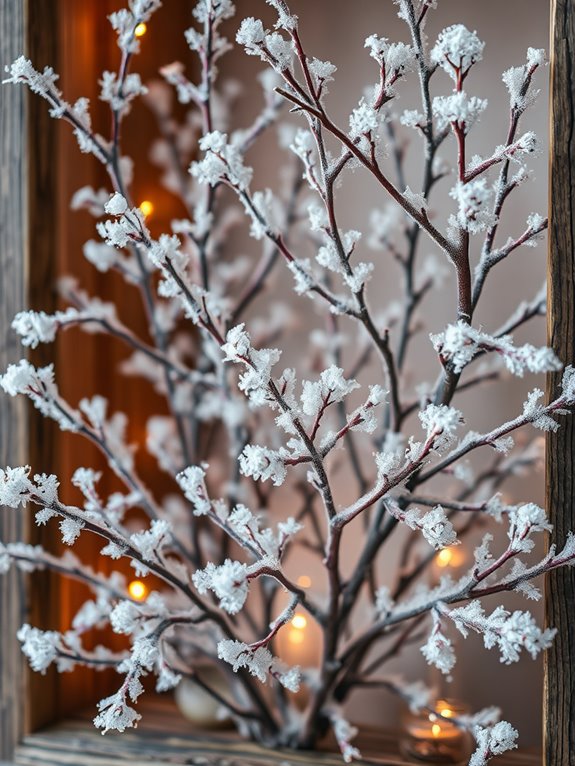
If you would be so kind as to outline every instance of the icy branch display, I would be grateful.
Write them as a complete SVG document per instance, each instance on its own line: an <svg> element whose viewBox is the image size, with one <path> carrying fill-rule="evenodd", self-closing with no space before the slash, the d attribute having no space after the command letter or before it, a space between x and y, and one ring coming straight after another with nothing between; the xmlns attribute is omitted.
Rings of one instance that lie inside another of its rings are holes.
<svg viewBox="0 0 575 766"><path fill-rule="evenodd" d="M563 368L551 349L514 341L512 333L545 313L545 292L521 303L498 328L473 321L491 270L523 246L536 246L548 222L536 212L522 225L505 220L506 201L528 180L527 160L538 144L533 131L522 132L523 114L537 99L535 77L545 63L544 51L528 48L526 61L502 74L509 96L509 123L504 140L485 157L469 156L469 138L489 116L488 100L468 93L485 48L477 33L453 23L430 42L423 29L436 4L431 0L396 0L407 42L392 42L374 32L364 42L378 82L360 97L346 124L336 124L328 108L328 89L337 90L337 67L306 52L300 22L283 0L266 0L278 16L273 30L252 16L236 22L232 0L199 0L185 38L199 60L200 82L191 82L178 62L160 68L165 84L148 89L131 69L140 45L138 27L152 22L160 0L130 0L128 7L109 16L121 53L118 71L102 73L101 99L110 105L113 126L109 138L92 131L88 99L67 103L51 68L40 72L22 56L9 67L6 83L23 83L48 102L51 115L71 124L82 152L92 153L108 172L108 189L80 188L71 203L99 219L83 254L98 272L117 272L140 295L149 321L149 336L141 337L120 319L114 304L88 295L69 277L60 282L65 311L18 313L12 326L26 348L52 342L70 326L119 338L133 352L119 373L142 375L166 399L167 413L150 416L145 444L127 443L127 417L98 395L70 404L59 392L52 365L37 369L25 359L5 370L0 383L7 395L25 394L43 415L97 446L126 491L103 497L98 487L102 472L80 465L71 478L35 473L29 465L0 469L0 505L35 507L37 524L57 523L66 546L89 534L104 542L99 554L118 563L118 571L105 576L69 552L61 557L24 543L0 543L0 571L52 569L88 585L93 592L64 634L23 625L17 633L33 670L114 667L124 678L117 692L100 702L94 724L104 732L136 726L143 676L154 675L158 692L175 688L183 677L198 681L243 735L268 745L310 749L331 728L346 763L360 757L344 708L351 691L381 686L416 709L441 717L432 693L416 679L399 679L385 669L402 648L418 641L425 660L449 680L457 661L457 639L476 632L506 665L549 648L555 631L539 627L530 613L481 602L488 595L516 591L531 600L541 597L533 578L575 561L575 537L539 558L535 539L552 531L544 510L526 498L513 505L498 492L506 480L539 462L538 441L513 442L517 430L556 430L575 404L575 373L566 367L560 391L545 405L538 387L501 422L476 431L465 427L470 414L454 405L460 393L490 382ZM145 94L154 112L183 130L166 110L168 87L192 113L196 129L193 152L161 151L165 185L180 197L188 218L172 221L171 230L152 237L145 212L133 202L130 161L121 144L121 128L133 100ZM264 61L264 109L249 127L235 126L216 62L233 47L221 31L227 28L241 50ZM288 320L277 304L272 318L257 316L258 305L280 271L293 288L292 306L313 302L308 335L311 362L302 353L297 368L281 367L281 349L264 344L287 344ZM342 228L336 193L352 171L377 183L381 195L365 247L360 230ZM517 731L492 708L449 720L475 737L474 766L517 746ZM299 614L314 622L322 636L318 665L299 667L282 659L281 638ZM429 578L437 552L451 548L487 520L503 534L485 533L469 569L458 577ZM249 162L253 145L279 124L277 159L288 166L281 189L257 189ZM403 298L385 314L377 304L376 265L391 254L396 264L385 266ZM148 450L173 486L165 498L143 480L135 449ZM106 626L130 639L129 652L84 647L83 633ZM247 265L236 254L230 231L242 219L254 243ZM420 108L394 111L404 78L419 81ZM411 137L410 151L421 158L421 185L406 184L403 135ZM414 339L424 325L435 357L434 371L417 364ZM440 265L429 268L420 250L431 244L454 273L454 289L442 285ZM439 291L451 309L448 326L435 326L425 303ZM131 595L125 574L131 566L136 577L163 584L142 600ZM226 693L199 678L196 670L214 663L227 677ZM67 505L58 494L64 479L81 491L84 505ZM315 557L321 588L309 588L308 569L300 568L301 553ZM453 210L444 221L429 209L435 194ZM402 550L398 571L384 571L389 549ZM488 470L473 472L475 455L494 454ZM343 493L335 475L343 470L354 479ZM218 438L200 438L208 426Z"/></svg>

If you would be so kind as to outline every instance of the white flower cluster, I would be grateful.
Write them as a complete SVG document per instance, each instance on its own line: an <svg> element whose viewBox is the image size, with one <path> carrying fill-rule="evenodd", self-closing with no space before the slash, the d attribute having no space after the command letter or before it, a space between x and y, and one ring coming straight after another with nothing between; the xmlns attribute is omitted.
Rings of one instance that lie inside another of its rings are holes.
<svg viewBox="0 0 575 766"><path fill-rule="evenodd" d="M162 547L168 544L171 538L171 526L168 521L161 519L154 519L151 523L149 529L135 533L130 536L130 542L134 547L142 556L145 561L161 560Z"/></svg>
<svg viewBox="0 0 575 766"><path fill-rule="evenodd" d="M252 347L249 333L244 329L245 325L243 323L230 329L226 336L226 343L222 346L222 350L225 355L224 360L242 363L246 368L239 378L239 388L246 394L254 408L273 401L269 391L272 367L279 361L281 353L278 349L256 349Z"/></svg>
<svg viewBox="0 0 575 766"><path fill-rule="evenodd" d="M226 182L241 191L245 191L249 186L252 176L252 169L245 166L240 148L233 143L228 142L227 134L216 131L203 135L200 141L200 149L206 153L203 160L191 163L190 172L201 183L205 183L214 186L222 182Z"/></svg>
<svg viewBox="0 0 575 766"><path fill-rule="evenodd" d="M458 74L465 75L472 65L481 60L483 55L484 43L480 40L475 32L470 32L463 24L458 24L445 28L439 35L437 41L431 52L432 62L438 64L457 82Z"/></svg>
<svg viewBox="0 0 575 766"><path fill-rule="evenodd" d="M161 5L161 0L129 0L129 8L120 10L109 15L109 19L112 27L116 32L118 37L118 45L124 54L128 54L137 52L139 47L138 39L135 34L136 28L139 23L147 22L151 16Z"/></svg>
<svg viewBox="0 0 575 766"><path fill-rule="evenodd" d="M533 617L529 612L515 611L511 613L501 606L497 607L490 615L486 615L479 600L474 600L462 607L444 611L453 621L455 626L465 638L471 629L482 635L485 647L489 649L496 646L500 651L502 663L509 664L519 661L521 649L525 649L534 660L540 652L550 647L557 630L549 628L542 630L537 625Z"/></svg>
<svg viewBox="0 0 575 766"><path fill-rule="evenodd" d="M349 135L354 141L358 141L364 137L373 140L380 123L380 117L379 112L362 99L357 107L352 112L349 119Z"/></svg>
<svg viewBox="0 0 575 766"><path fill-rule="evenodd" d="M495 352L503 361L507 369L514 375L522 377L526 371L534 373L540 373L560 370L563 366L550 347L535 347L529 343L518 347L513 344L513 339L511 335L496 337L475 328L461 320L455 324L451 324L441 333L430 336L433 346L444 362L448 362L456 373L460 373L481 352Z"/></svg>
<svg viewBox="0 0 575 766"><path fill-rule="evenodd" d="M459 182L450 190L449 194L458 204L458 210L456 214L450 216L449 221L450 226L473 234L479 233L489 227L494 221L492 205L493 197L493 189L488 186L485 178L471 180L467 183Z"/></svg>
<svg viewBox="0 0 575 766"><path fill-rule="evenodd" d="M428 543L437 550L444 548L458 542L456 533L452 524L447 517L443 508L439 505L422 515L418 509L411 509L403 513L401 517L405 524L412 529L419 529Z"/></svg>
<svg viewBox="0 0 575 766"><path fill-rule="evenodd" d="M517 747L516 741L518 736L518 732L512 725L505 721L501 721L490 727L476 727L473 732L475 738L478 746L472 755L468 766L485 766L492 757L502 754Z"/></svg>
<svg viewBox="0 0 575 766"><path fill-rule="evenodd" d="M457 409L444 405L429 404L425 409L419 412L418 416L424 429L426 430L427 438L433 438L433 447L440 450L453 441L457 428L463 421L462 413Z"/></svg>
<svg viewBox="0 0 575 766"><path fill-rule="evenodd" d="M361 754L358 748L351 745L351 741L358 733L358 729L352 725L338 713L332 712L330 716L330 720L332 725L334 734L345 763L350 763L355 759L361 759Z"/></svg>
<svg viewBox="0 0 575 766"><path fill-rule="evenodd" d="M287 475L285 460L289 455L288 451L282 447L278 450L274 450L265 446L248 444L244 448L239 458L240 469L243 475L264 482L270 480L275 486L279 486L284 483Z"/></svg>
<svg viewBox="0 0 575 766"><path fill-rule="evenodd" d="M464 90L447 96L439 96L434 98L432 104L433 114L437 119L439 128L441 129L449 125L457 125L466 135L478 120L480 116L487 106L487 100L476 97L468 97ZM409 118L410 121L417 120L421 120L418 114L417 117Z"/></svg>
<svg viewBox="0 0 575 766"><path fill-rule="evenodd" d="M54 419L59 425L62 430L76 431L78 427L78 422L72 413L61 407L58 392L54 379L53 364L40 368L36 368L26 360L22 360L18 363L9 365L4 375L0 375L0 387L11 396L22 394L28 396L34 405L44 416Z"/></svg>
<svg viewBox="0 0 575 766"><path fill-rule="evenodd" d="M98 223L96 228L100 235L110 247L124 248L131 243L140 242L144 237L149 238L149 234L145 225L145 220L142 211L136 207L129 209L126 199L120 194L116 192L110 198L104 208L106 213L114 217L114 220L107 219Z"/></svg>
<svg viewBox="0 0 575 766"><path fill-rule="evenodd" d="M520 114L527 108L534 103L540 91L531 87L530 78L534 70L545 63L545 53L543 49L528 48L526 65L518 67L513 67L505 71L502 75L502 79L507 88L510 98L510 105L511 109Z"/></svg>
<svg viewBox="0 0 575 766"><path fill-rule="evenodd" d="M371 278L374 267L374 263L359 262L352 266L350 259L356 245L361 237L361 232L354 230L349 230L340 235L341 248L344 252L340 254L340 244L325 232L324 237L324 244L319 248L316 259L320 266L339 275L354 294L361 292L366 284Z"/></svg>
<svg viewBox="0 0 575 766"><path fill-rule="evenodd" d="M104 71L102 74L100 100L109 103L112 110L119 113L126 114L128 113L131 102L141 95L145 95L148 91L141 81L139 73L130 73L123 80L119 80L116 72Z"/></svg>
<svg viewBox="0 0 575 766"><path fill-rule="evenodd" d="M370 50L370 56L376 60L385 74L385 80L382 84L383 96L390 99L394 94L393 84L399 77L414 68L416 60L415 51L411 46L402 42L390 43L387 38L383 38L376 35L371 35L366 38L364 46Z"/></svg>
<svg viewBox="0 0 575 766"><path fill-rule="evenodd" d="M454 647L452 642L447 635L443 632L440 614L437 610L433 610L432 614L433 622L433 626L430 634L426 642L420 650L428 663L438 669L445 675L449 675L456 663L456 657Z"/></svg>
<svg viewBox="0 0 575 766"><path fill-rule="evenodd" d="M205 594L208 590L212 590L218 599L220 607L231 614L236 614L241 610L247 597L249 588L248 571L247 564L227 559L222 565L216 566L210 561L203 570L197 570L193 575L193 581L200 594Z"/></svg>
<svg viewBox="0 0 575 766"><path fill-rule="evenodd" d="M246 668L250 673L263 683L267 681L269 675L276 679L282 686L290 691L295 692L299 690L301 675L299 667L286 668L280 660L273 656L267 647L261 646L254 649L244 642L232 640L223 640L218 643L218 657L231 665L235 673L242 668Z"/></svg>
<svg viewBox="0 0 575 766"><path fill-rule="evenodd" d="M203 24L209 19L216 21L220 21L234 17L235 12L235 6L232 0L199 0L193 10L193 14L197 21Z"/></svg>
<svg viewBox="0 0 575 766"><path fill-rule="evenodd" d="M258 56L272 66L276 71L283 72L289 69L293 58L293 49L291 41L287 40L278 32L269 32L265 30L261 20L249 17L243 20L236 36L236 42L243 47L248 55Z"/></svg>
<svg viewBox="0 0 575 766"><path fill-rule="evenodd" d="M527 503L511 507L508 514L509 524L508 536L510 540L510 549L514 551L528 552L532 550L535 544L531 537L534 534L540 532L552 532L552 526L549 522L546 515L545 510L534 503Z"/></svg>

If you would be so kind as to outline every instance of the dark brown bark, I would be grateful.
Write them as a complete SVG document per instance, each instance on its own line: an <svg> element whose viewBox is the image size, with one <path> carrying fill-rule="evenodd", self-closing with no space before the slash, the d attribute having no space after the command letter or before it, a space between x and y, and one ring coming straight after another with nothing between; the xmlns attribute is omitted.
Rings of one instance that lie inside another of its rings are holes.
<svg viewBox="0 0 575 766"><path fill-rule="evenodd" d="M566 364L574 362L575 320L574 248L575 236L575 147L573 141L575 122L575 4L574 0L553 0L551 35L551 102L549 270L548 342ZM557 627L558 633L554 645L547 655L545 666L544 734L544 763L548 766L575 766L575 622L573 615L575 600L575 569L569 568L549 574L546 583L546 616L548 624ZM575 423L573 418L565 418L558 432L547 436L546 481L546 503L554 528L553 540L558 546L562 545L569 530L575 528ZM547 392L550 397L559 389L560 373L549 375Z"/></svg>

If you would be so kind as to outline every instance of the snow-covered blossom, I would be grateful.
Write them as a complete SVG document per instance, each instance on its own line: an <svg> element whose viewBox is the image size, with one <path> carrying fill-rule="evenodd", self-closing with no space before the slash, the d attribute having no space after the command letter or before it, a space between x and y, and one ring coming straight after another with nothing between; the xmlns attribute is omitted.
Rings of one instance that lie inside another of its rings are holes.
<svg viewBox="0 0 575 766"><path fill-rule="evenodd" d="M439 127L442 128L448 125L455 124L467 134L479 118L482 113L487 107L487 100L476 97L468 97L464 90L447 96L439 96L434 98L432 104L433 114L437 118Z"/></svg>
<svg viewBox="0 0 575 766"><path fill-rule="evenodd" d="M436 549L440 549L451 545L457 542L457 536L452 524L447 517L442 507L438 505L434 508L423 515L416 509L412 509L402 514L401 518L411 529L419 529L428 543Z"/></svg>
<svg viewBox="0 0 575 766"><path fill-rule="evenodd" d="M22 360L17 364L10 364L5 374L0 376L0 385L8 395L14 396L21 394L27 395L38 410L45 416L54 419L59 425L62 430L76 431L79 427L77 422L71 413L60 405L57 387L54 382L53 364L40 368L36 368L26 360Z"/></svg>
<svg viewBox="0 0 575 766"><path fill-rule="evenodd" d="M44 97L53 94L60 97L60 91L56 88L56 83L59 77L51 67L46 66L42 72L37 71L33 66L30 60L21 55L9 66L5 66L5 71L11 76L2 82L15 84L20 83L26 84L32 92Z"/></svg>
<svg viewBox="0 0 575 766"><path fill-rule="evenodd" d="M164 519L153 519L149 529L142 532L135 533L130 536L130 541L134 547L138 550L146 561L150 561L158 558L162 548L166 543L171 533L171 526L169 522Z"/></svg>
<svg viewBox="0 0 575 766"><path fill-rule="evenodd" d="M124 732L127 728L136 727L139 720L141 720L141 715L127 704L125 695L119 692L98 702L98 707L99 713L94 719L94 724L97 728L101 728L104 734L108 731L113 731Z"/></svg>
<svg viewBox="0 0 575 766"><path fill-rule="evenodd" d="M200 140L200 149L206 153L203 160L191 163L190 173L201 182L214 186L221 182L225 181L243 191L249 186L252 176L252 169L244 165L242 155L238 146L228 142L227 134L215 131L204 135Z"/></svg>
<svg viewBox="0 0 575 766"><path fill-rule="evenodd" d="M267 4L273 7L278 14L278 20L276 23L276 28L282 28L288 31L294 31L297 27L298 17L290 13L288 6L283 0L266 0Z"/></svg>
<svg viewBox="0 0 575 766"><path fill-rule="evenodd" d="M264 481L271 480L275 486L280 486L284 482L287 475L287 470L284 461L284 451L276 451L264 446L256 445L246 445L239 458L240 468L243 475L252 477L256 480Z"/></svg>
<svg viewBox="0 0 575 766"><path fill-rule="evenodd" d="M197 570L193 576L193 582L200 593L204 594L211 589L219 600L220 607L231 614L235 614L241 610L248 595L249 583L247 578L248 570L246 565L237 561L226 559L223 565L217 566L210 562L203 570Z"/></svg>
<svg viewBox="0 0 575 766"><path fill-rule="evenodd" d="M346 380L343 375L343 369L333 365L322 372L318 381L303 381L301 400L303 412L310 418L315 418L325 406L341 401L360 385L354 380Z"/></svg>
<svg viewBox="0 0 575 766"><path fill-rule="evenodd" d="M460 320L455 324L451 324L441 333L430 336L433 346L444 362L450 362L455 372L459 373L482 351L496 352L503 361L507 369L513 374L522 377L526 371L540 373L558 370L562 368L561 362L550 348L546 347L537 348L530 344L526 344L518 347L513 345L513 338L509 335L496 337L475 328Z"/></svg>
<svg viewBox="0 0 575 766"><path fill-rule="evenodd" d="M248 55L260 55L260 48L265 38L265 30L261 21L252 17L247 17L242 21L236 36L236 42L244 47Z"/></svg>
<svg viewBox="0 0 575 766"><path fill-rule="evenodd" d="M426 643L422 646L420 650L429 664L434 666L445 675L449 675L456 662L456 658L453 643L443 631L440 615L434 609L432 613L433 621L433 627Z"/></svg>
<svg viewBox="0 0 575 766"><path fill-rule="evenodd" d="M65 518L60 521L59 525L63 543L69 545L73 545L79 536L84 526L84 522L82 520L73 518Z"/></svg>
<svg viewBox="0 0 575 766"><path fill-rule="evenodd" d="M531 537L534 533L546 531L552 531L552 526L549 522L546 515L545 510L534 503L527 503L512 507L509 513L509 526L508 536L510 540L510 550L528 552L532 550L534 543Z"/></svg>
<svg viewBox="0 0 575 766"><path fill-rule="evenodd" d="M209 17L215 21L225 20L233 17L235 13L235 6L232 0L199 0L194 8L193 13L196 20L203 24Z"/></svg>
<svg viewBox="0 0 575 766"><path fill-rule="evenodd" d="M147 88L142 84L139 73L131 73L127 74L123 81L119 80L116 72L104 71L102 74L100 99L110 104L112 110L126 114L129 108L130 102L139 96L147 93Z"/></svg>
<svg viewBox="0 0 575 766"><path fill-rule="evenodd" d="M461 412L454 408L444 405L429 404L418 416L426 432L428 437L435 435L434 446L444 446L450 442L454 437L456 429L463 421Z"/></svg>
<svg viewBox="0 0 575 766"><path fill-rule="evenodd" d="M324 61L314 58L308 65L310 72L313 74L315 81L317 87L322 83L333 81L333 74L337 71L337 67L328 61Z"/></svg>
<svg viewBox="0 0 575 766"><path fill-rule="evenodd" d="M218 643L218 657L231 665L235 673L242 668L246 668L250 673L263 683L267 681L268 675L272 675L278 682L291 691L297 691L299 687L300 672L298 667L288 669L274 657L267 647L261 646L254 649L244 642L232 640L223 640Z"/></svg>
<svg viewBox="0 0 575 766"><path fill-rule="evenodd" d="M29 500L30 494L34 489L34 484L29 480L30 466L23 467L0 469L0 505L15 508L25 504Z"/></svg>
<svg viewBox="0 0 575 766"><path fill-rule="evenodd" d="M493 190L488 186L485 178L471 180L467 183L458 182L449 192L450 196L458 203L458 210L456 214L451 216L449 220L451 226L474 234L484 230L493 223L492 201L493 197Z"/></svg>
<svg viewBox="0 0 575 766"><path fill-rule="evenodd" d="M458 70L461 75L465 75L471 66L481 60L483 55L484 43L480 40L475 32L470 32L463 24L456 24L442 30L431 53L432 62L439 64L457 83Z"/></svg>
<svg viewBox="0 0 575 766"><path fill-rule="evenodd" d="M29 662L32 669L44 675L49 666L56 660L61 643L61 634L55 631L43 631L33 627L28 624L24 624L17 632L17 636L22 645L22 650Z"/></svg>
<svg viewBox="0 0 575 766"><path fill-rule="evenodd" d="M485 766L491 758L513 749L517 748L517 742L518 732L512 725L505 721L500 721L493 726L485 728L481 727L475 728L473 733L477 743L477 747L472 755L468 766Z"/></svg>
<svg viewBox="0 0 575 766"><path fill-rule="evenodd" d="M133 53L138 51L138 39L135 34L136 27L140 23L148 21L153 13L161 6L161 0L129 0L129 9L122 9L109 15L108 18L112 27L116 31L118 38L118 45L124 53Z"/></svg>
<svg viewBox="0 0 575 766"><path fill-rule="evenodd" d="M516 662L520 659L521 650L525 649L534 660L540 652L550 647L557 630L553 628L540 629L530 613L517 610L511 613L501 606L497 607L490 615L486 615L479 600L473 600L465 606L445 611L460 632L465 638L468 634L469 630L473 630L483 636L484 645L488 649L496 646L499 650L501 655L500 659L502 663L509 664Z"/></svg>
<svg viewBox="0 0 575 766"><path fill-rule="evenodd" d="M365 135L370 135L377 130L379 123L379 113L362 99L359 104L352 112L349 119L349 125L350 127L349 134L352 139L359 139Z"/></svg>
<svg viewBox="0 0 575 766"><path fill-rule="evenodd" d="M338 713L332 711L330 719L336 739L345 763L350 763L355 759L361 759L361 752L355 747L351 745L351 741L358 733L358 729L352 725Z"/></svg>
<svg viewBox="0 0 575 766"><path fill-rule="evenodd" d="M176 478L187 499L194 505L194 515L201 516L207 514L211 508L211 504L206 494L205 479L205 470L198 466L189 466L177 475Z"/></svg>

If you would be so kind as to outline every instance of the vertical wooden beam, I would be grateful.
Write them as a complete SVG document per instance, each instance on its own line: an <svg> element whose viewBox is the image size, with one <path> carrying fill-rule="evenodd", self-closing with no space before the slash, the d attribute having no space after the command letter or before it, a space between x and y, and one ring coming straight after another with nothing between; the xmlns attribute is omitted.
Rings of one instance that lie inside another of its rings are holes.
<svg viewBox="0 0 575 766"><path fill-rule="evenodd" d="M566 364L574 364L575 328L575 0L553 0L551 11L550 168L548 287L548 342ZM569 568L551 574L546 580L546 616L548 624L559 629L556 639L545 660L544 723L544 763L548 766L575 766L575 568ZM553 542L560 546L564 543L568 531L575 528L575 418L562 418L559 432L547 436L546 471L546 499L548 511L554 527ZM556 396L561 375L557 372L548 377L548 396Z"/></svg>
<svg viewBox="0 0 575 766"><path fill-rule="evenodd" d="M2 333L0 348L0 370L4 370L9 363L17 361L21 355L19 343L6 332L15 313L25 305L25 266L27 214L25 179L26 175L25 146L25 105L23 89L19 87L0 86L0 326ZM11 572L0 580L0 759L9 758L16 743L22 734L24 725L25 675L19 646L16 637L16 630L23 621L23 578L19 572ZM0 398L0 466L26 463L26 410L24 401L4 396ZM25 33L25 0L0 0L0 63L12 62L24 49ZM14 509L0 509L0 539L4 541L22 540L25 535L25 516Z"/></svg>

